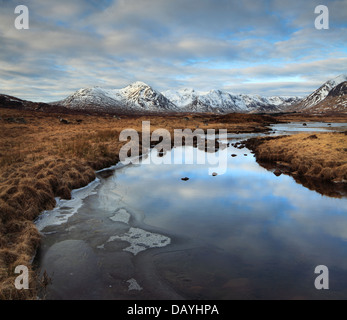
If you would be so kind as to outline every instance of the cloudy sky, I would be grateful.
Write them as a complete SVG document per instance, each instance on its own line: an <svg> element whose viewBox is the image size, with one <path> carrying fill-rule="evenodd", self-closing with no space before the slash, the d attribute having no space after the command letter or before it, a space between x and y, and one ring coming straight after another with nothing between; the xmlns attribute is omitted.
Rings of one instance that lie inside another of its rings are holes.
<svg viewBox="0 0 347 320"><path fill-rule="evenodd" d="M144 81L159 91L188 87L204 91L220 89L235 93L254 93L264 95L307 95L327 80L347 72L347 0L290 0L115 0L0 0L0 92L35 101L56 101L83 87L98 86L109 88L121 88L134 81ZM29 8L29 30L17 30L14 25L15 17L14 8L21 4ZM317 16L314 11L318 4L326 5L329 10L329 30L317 30L313 24Z"/></svg>

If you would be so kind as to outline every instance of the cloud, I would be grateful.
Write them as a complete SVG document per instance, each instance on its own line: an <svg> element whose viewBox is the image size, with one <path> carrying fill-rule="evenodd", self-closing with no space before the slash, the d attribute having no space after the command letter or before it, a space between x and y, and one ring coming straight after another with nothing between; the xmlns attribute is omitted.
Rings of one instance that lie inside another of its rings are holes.
<svg viewBox="0 0 347 320"><path fill-rule="evenodd" d="M1 92L37 101L50 101L62 98L81 87L99 85L111 88L124 86L135 80L143 80L159 90L173 89L188 86L199 90L226 89L238 93L256 93L266 95L305 95L316 89L322 82L346 71L347 35L346 1L326 1L330 11L330 30L318 30L314 28L314 11L317 1L250 0L244 1L216 0L101 0L51 1L29 0L30 30L15 30L14 25L14 9L21 1L0 1L0 62L0 84Z"/></svg>

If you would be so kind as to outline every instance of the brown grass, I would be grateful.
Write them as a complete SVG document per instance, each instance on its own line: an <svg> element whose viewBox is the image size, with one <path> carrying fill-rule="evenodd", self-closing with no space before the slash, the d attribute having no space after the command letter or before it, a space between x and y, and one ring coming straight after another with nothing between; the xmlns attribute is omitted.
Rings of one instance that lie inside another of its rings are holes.
<svg viewBox="0 0 347 320"><path fill-rule="evenodd" d="M323 114L301 113L297 113L281 114L275 115L275 118L279 120L279 121L290 122L323 122L330 123L328 122L342 123L347 122L347 114L345 113L335 113L331 112L333 113Z"/></svg>
<svg viewBox="0 0 347 320"><path fill-rule="evenodd" d="M324 181L347 183L347 135L344 133L321 133L317 134L298 134L290 136L270 138L257 138L249 140L245 145L255 151L258 162L273 162L290 168L291 174L311 178L320 179Z"/></svg>

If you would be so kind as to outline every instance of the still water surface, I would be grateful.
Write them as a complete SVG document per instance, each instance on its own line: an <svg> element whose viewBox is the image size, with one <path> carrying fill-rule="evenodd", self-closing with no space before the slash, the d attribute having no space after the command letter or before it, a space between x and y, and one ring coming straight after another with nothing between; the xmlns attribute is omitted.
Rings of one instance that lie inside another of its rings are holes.
<svg viewBox="0 0 347 320"><path fill-rule="evenodd" d="M230 145L227 149L228 157L226 173L213 176L208 171L209 165L194 164L168 165L141 164L115 167L109 176L102 172L98 173L98 179L85 188L73 192L73 199L69 201L61 200L55 210L44 212L36 223L43 235L42 246L36 259L42 271L46 271L52 280L43 297L49 299L302 299L347 299L347 198L331 198L307 189L286 175L277 176L257 164L253 155L248 149L237 149ZM345 128L340 124L315 124L309 124L303 129L302 124L272 126L276 135L291 132L341 130ZM326 265L329 269L330 290L316 290L314 268L319 265ZM185 148L174 148L163 157L180 157ZM255 134L243 135L230 135L228 142L237 142ZM206 156L203 151L194 149L195 159ZM189 181L181 181L182 177L189 177ZM157 151L152 149L154 158Z"/></svg>

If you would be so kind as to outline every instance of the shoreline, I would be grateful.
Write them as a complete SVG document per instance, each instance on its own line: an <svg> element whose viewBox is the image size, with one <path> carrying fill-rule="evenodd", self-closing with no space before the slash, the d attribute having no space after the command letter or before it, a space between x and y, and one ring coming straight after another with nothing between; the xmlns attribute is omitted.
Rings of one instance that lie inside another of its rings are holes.
<svg viewBox="0 0 347 320"><path fill-rule="evenodd" d="M242 144L253 152L259 165L271 171L277 176L284 174L291 176L296 182L301 184L309 189L324 195L340 198L347 195L347 163L346 159L347 149L347 132L326 132L324 133L299 133L292 135L284 135L273 137L262 137L252 138L242 142Z"/></svg>

